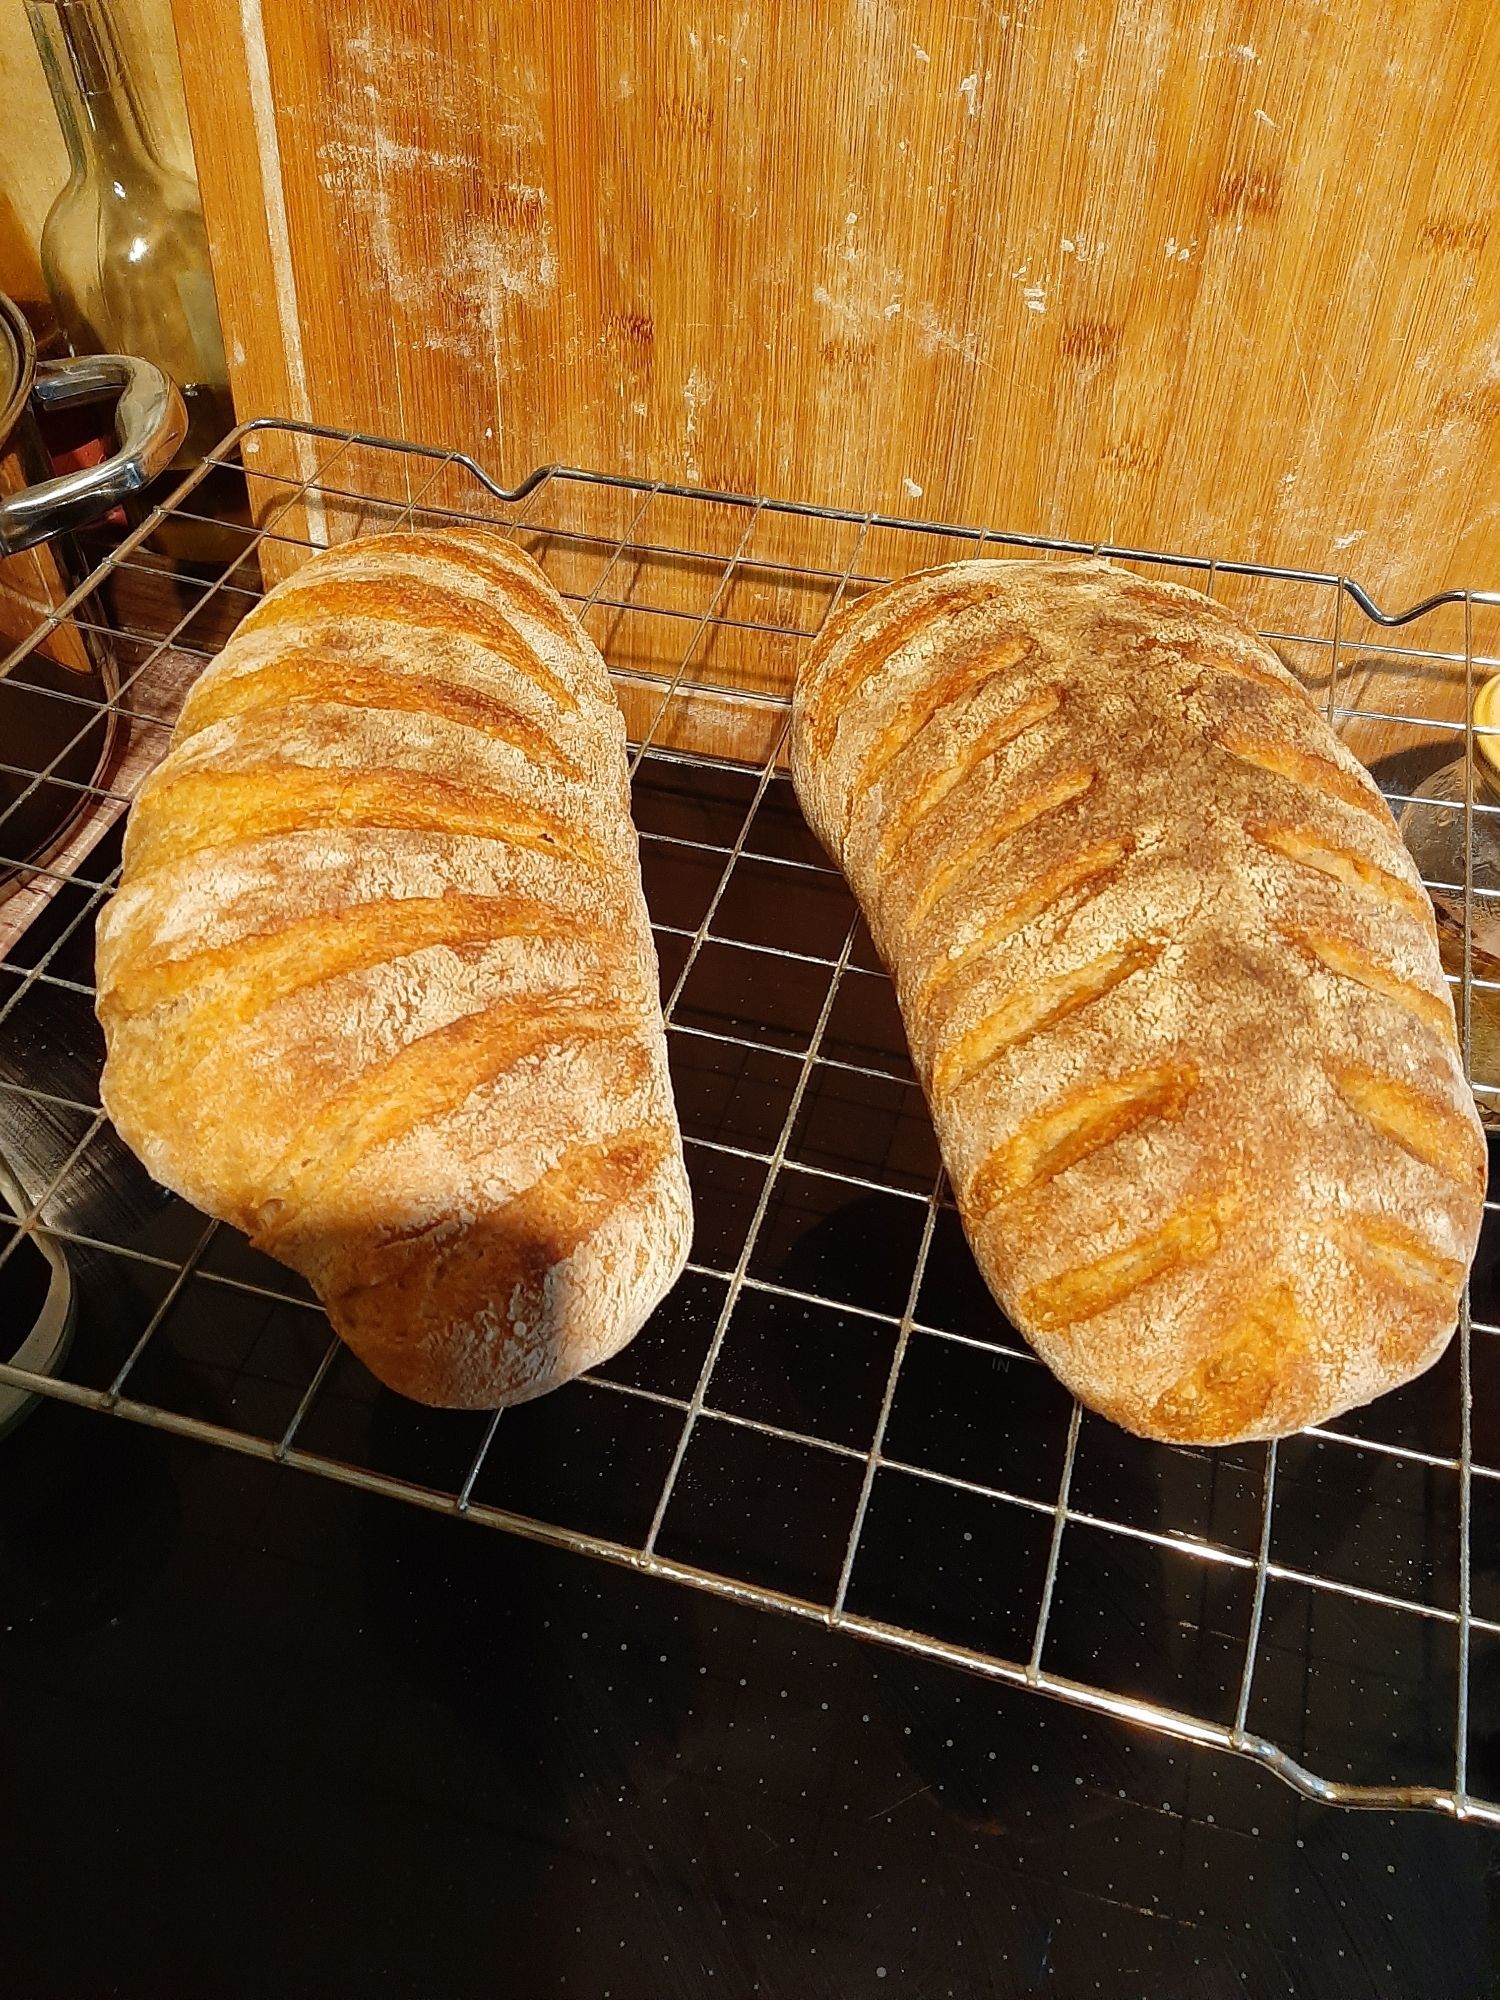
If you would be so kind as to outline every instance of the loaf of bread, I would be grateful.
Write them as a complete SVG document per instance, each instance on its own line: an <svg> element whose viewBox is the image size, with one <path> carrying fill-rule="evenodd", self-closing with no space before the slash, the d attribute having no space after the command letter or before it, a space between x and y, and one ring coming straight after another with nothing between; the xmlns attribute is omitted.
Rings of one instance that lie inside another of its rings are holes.
<svg viewBox="0 0 1500 2000"><path fill-rule="evenodd" d="M385 1384L429 1404L487 1408L527 1399L598 1363L630 1339L682 1269L692 1220L629 799L623 725L601 658L540 570L497 530L375 536L317 556L255 606L188 696L165 760L141 790L128 822L122 883L98 927L98 1007L108 1046L102 1102L152 1175L308 1277L341 1335Z"/></svg>
<svg viewBox="0 0 1500 2000"><path fill-rule="evenodd" d="M808 655L795 693L794 780L810 823L851 880L893 981L965 1228L984 1277L1016 1325L1082 1402L1150 1438L1215 1443L1273 1437L1327 1418L1404 1382L1436 1360L1451 1334L1480 1221L1487 1163L1425 893L1378 790L1274 654L1240 621L1197 593L1098 562L965 562L869 592L838 617Z"/></svg>

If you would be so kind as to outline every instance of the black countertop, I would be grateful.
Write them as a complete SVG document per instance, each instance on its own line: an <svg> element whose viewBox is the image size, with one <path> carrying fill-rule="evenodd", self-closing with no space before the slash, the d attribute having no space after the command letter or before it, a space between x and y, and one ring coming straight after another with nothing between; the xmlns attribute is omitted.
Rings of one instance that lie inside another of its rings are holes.
<svg viewBox="0 0 1500 2000"><path fill-rule="evenodd" d="M1193 1995L1466 1996L1496 1992L1496 1838L1433 1816L1356 1814L1311 1805L1242 1760L1180 1747L925 1662L114 1419L46 1404L0 1447L1 1991L34 2000L191 1995L386 1996L790 1996Z"/></svg>

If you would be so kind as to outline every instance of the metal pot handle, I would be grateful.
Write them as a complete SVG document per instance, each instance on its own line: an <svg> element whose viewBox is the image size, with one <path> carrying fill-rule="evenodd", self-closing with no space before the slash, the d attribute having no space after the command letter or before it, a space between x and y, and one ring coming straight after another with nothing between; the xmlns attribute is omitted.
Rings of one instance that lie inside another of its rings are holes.
<svg viewBox="0 0 1500 2000"><path fill-rule="evenodd" d="M100 463L50 479L0 500L0 556L17 553L61 532L96 521L130 495L141 490L171 463L187 431L186 411L178 389L159 367L140 358L99 354L39 363L31 389L32 400L46 410L118 395L114 424L119 450Z"/></svg>

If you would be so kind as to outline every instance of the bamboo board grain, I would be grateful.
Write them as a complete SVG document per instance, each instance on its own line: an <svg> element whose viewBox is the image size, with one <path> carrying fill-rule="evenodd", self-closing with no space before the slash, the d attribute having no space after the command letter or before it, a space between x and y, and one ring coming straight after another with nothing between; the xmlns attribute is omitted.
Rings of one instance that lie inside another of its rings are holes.
<svg viewBox="0 0 1500 2000"><path fill-rule="evenodd" d="M1370 0L974 0L758 0L529 0L479 13L454 0L177 0L178 35L238 408L462 445L501 479L556 460L742 490L1292 564L1347 567L1387 602L1500 577L1500 234L1495 215L1500 136L1487 89L1500 61L1500 11L1470 0L1386 8Z"/></svg>

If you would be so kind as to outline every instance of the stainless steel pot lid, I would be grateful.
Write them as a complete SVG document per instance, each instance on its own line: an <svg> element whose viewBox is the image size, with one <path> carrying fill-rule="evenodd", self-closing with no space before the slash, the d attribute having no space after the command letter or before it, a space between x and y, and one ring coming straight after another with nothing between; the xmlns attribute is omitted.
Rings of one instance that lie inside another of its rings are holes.
<svg viewBox="0 0 1500 2000"><path fill-rule="evenodd" d="M0 292L0 447L7 440L26 404L35 367L35 350L29 327L17 307Z"/></svg>

